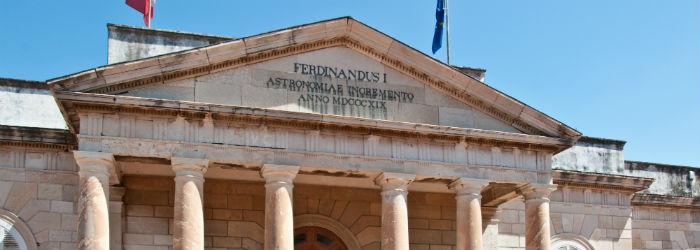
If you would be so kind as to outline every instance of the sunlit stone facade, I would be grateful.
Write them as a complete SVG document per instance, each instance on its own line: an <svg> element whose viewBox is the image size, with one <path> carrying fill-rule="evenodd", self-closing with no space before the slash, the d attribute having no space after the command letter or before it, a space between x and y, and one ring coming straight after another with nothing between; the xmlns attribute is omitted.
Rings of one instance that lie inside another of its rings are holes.
<svg viewBox="0 0 700 250"><path fill-rule="evenodd" d="M445 65L352 18L338 18L239 39L109 25L110 64L42 82L0 79L0 206L0 228L9 235L3 242L21 249L516 249L690 249L700 247L700 213L696 200L695 168L626 161L623 156L624 141L588 137L484 83L484 70Z"/></svg>

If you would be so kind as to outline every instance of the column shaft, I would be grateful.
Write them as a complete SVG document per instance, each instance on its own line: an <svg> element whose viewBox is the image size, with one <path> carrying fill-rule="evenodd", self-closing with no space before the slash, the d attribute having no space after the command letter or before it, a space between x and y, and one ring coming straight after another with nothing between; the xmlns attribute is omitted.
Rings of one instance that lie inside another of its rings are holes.
<svg viewBox="0 0 700 250"><path fill-rule="evenodd" d="M404 250L409 249L409 232L408 225L407 190L408 184L415 179L415 175L392 173L383 173L374 181L382 187L382 215L381 219L382 229L382 233L381 246L383 250Z"/></svg>
<svg viewBox="0 0 700 250"><path fill-rule="evenodd" d="M204 236L203 199L203 192L204 174L208 167L208 160L201 159L179 158L173 157L171 161L175 175L174 224L173 249L178 250L183 249L187 250L204 249Z"/></svg>
<svg viewBox="0 0 700 250"><path fill-rule="evenodd" d="M549 195L556 187L552 185L530 185L520 190L520 193L525 197L525 222L526 250L550 250L550 228L549 199Z"/></svg>
<svg viewBox="0 0 700 250"><path fill-rule="evenodd" d="M299 170L299 166L293 166L265 164L261 170L261 174L265 179L266 183L265 226L265 239L264 250L283 250L294 249L294 236L293 213L292 200L293 180L296 176Z"/></svg>
<svg viewBox="0 0 700 250"><path fill-rule="evenodd" d="M450 184L450 187L456 191L456 250L482 250L483 246L482 235L481 194L481 189L489 183L482 180L477 180L461 178Z"/></svg>
<svg viewBox="0 0 700 250"><path fill-rule="evenodd" d="M114 167L114 159L111 154L94 152L78 151L74 151L74 156L79 169L79 184L80 194L78 204L78 248L88 250L108 250L110 246L109 213L108 205L109 189L109 181L110 169Z"/></svg>

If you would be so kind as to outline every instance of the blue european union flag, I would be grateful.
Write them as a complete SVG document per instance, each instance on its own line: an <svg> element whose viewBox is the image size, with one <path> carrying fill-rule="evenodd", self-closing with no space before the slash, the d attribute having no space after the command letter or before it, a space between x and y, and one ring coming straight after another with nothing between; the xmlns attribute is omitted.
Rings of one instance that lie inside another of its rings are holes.
<svg viewBox="0 0 700 250"><path fill-rule="evenodd" d="M437 0L436 15L436 22L433 40L432 46L432 50L433 54L442 47L442 35L444 27L445 14L444 5L444 0Z"/></svg>

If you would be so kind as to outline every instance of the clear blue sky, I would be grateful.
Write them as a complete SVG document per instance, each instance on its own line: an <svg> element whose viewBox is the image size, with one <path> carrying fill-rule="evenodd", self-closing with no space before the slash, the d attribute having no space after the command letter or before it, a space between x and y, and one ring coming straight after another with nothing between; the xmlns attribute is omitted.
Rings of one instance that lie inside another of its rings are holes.
<svg viewBox="0 0 700 250"><path fill-rule="evenodd" d="M488 84L542 111L590 136L627 140L625 159L700 166L700 0L597 0L575 1L549 0L453 0L449 2L453 64L486 68ZM0 49L0 76L38 80L42 80L106 64L106 23L142 25L141 15L125 5L123 0L103 1L68 1L25 0L21 1L0 1ZM217 0L199 1L157 0L154 27L160 28L241 37L284 27L346 15L352 16L424 52L430 51L434 22L435 0L394 0L390 1L360 0L235 1ZM444 60L444 49L436 57Z"/></svg>

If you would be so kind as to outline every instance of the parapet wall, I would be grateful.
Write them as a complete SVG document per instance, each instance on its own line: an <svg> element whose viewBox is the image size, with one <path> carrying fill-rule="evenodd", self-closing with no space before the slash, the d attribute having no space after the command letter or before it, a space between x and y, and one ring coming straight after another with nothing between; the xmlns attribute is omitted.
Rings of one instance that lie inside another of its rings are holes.
<svg viewBox="0 0 700 250"><path fill-rule="evenodd" d="M594 173L621 175L651 178L655 180L647 191L643 191L646 193L677 196L697 196L700 192L700 185L696 180L696 171L700 170L694 167L642 162L625 160L623 150L626 142L624 141L590 137L582 137L574 146L554 156L552 164L553 169Z"/></svg>
<svg viewBox="0 0 700 250"><path fill-rule="evenodd" d="M123 62L190 49L201 47L234 39L229 37L206 35L175 31L149 29L122 25L108 24L108 64Z"/></svg>

